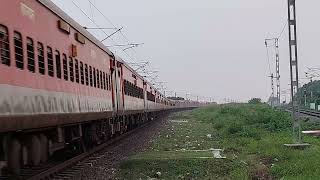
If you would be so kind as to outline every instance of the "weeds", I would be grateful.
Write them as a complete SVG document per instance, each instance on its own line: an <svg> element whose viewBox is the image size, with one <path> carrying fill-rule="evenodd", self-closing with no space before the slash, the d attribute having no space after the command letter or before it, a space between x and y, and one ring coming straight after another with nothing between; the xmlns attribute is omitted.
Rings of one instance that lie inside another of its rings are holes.
<svg viewBox="0 0 320 180"><path fill-rule="evenodd" d="M306 137L305 140L313 145L307 150L294 150L285 148L283 144L292 142L291 133L291 121L290 114L281 111L275 110L265 105L261 104L254 105L250 104L241 104L239 105L229 105L199 108L190 112L176 114L171 118L183 120L188 119L188 123L172 123L157 139L149 151L132 157L121 165L120 179L149 179L145 177L153 177L154 173L158 171L162 171L162 176L160 179L271 179L317 179L320 177L320 160L320 143L319 139L311 137ZM223 148L227 159L222 160L212 159L195 159L195 157L209 155L194 153L184 153L183 150L201 150L210 148ZM308 122L303 122L302 129L319 129L319 123Z"/></svg>

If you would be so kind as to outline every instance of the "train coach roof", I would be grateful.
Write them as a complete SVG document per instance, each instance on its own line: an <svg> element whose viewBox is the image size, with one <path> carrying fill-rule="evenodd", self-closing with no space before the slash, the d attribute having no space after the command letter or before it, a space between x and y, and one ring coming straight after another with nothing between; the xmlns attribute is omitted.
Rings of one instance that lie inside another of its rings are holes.
<svg viewBox="0 0 320 180"><path fill-rule="evenodd" d="M49 0L36 0L39 2L43 5L49 9L55 14L65 21L66 22L76 30L84 36L93 43L103 50L108 54L113 57L113 53L102 43L90 33L86 30L78 23L69 16L62 10L52 2Z"/></svg>
<svg viewBox="0 0 320 180"><path fill-rule="evenodd" d="M115 54L115 59L119 62L121 63L128 69L137 76L141 79L143 80L147 80L142 76L130 66L129 65L129 64L120 57L116 55Z"/></svg>
<svg viewBox="0 0 320 180"><path fill-rule="evenodd" d="M121 57L117 56L115 56L115 59L119 62L120 62L131 71L136 75L146 82L151 88L152 86L152 89L156 90L159 94L160 92L160 95L164 96L161 92L154 87L151 82L147 81L147 79L142 76L137 72L130 66L129 66L127 62L122 59Z"/></svg>

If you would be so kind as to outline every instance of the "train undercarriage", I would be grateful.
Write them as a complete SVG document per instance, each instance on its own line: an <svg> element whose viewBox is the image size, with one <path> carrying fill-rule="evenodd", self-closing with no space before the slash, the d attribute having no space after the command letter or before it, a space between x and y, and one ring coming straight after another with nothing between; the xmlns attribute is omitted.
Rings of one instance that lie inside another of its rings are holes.
<svg viewBox="0 0 320 180"><path fill-rule="evenodd" d="M22 169L36 167L46 163L51 159L62 156L65 158L88 151L92 148L142 125L143 124L156 118L164 112L160 111L161 112L154 112L131 114L112 117L114 118L101 119L85 122L73 124L58 126L47 128L35 129L24 131L18 131L0 134L0 175L12 174L19 175Z"/></svg>

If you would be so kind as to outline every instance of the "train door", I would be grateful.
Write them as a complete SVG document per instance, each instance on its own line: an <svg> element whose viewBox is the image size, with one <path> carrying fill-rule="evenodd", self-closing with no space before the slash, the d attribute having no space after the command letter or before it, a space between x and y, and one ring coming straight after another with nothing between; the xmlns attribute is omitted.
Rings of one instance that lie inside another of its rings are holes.
<svg viewBox="0 0 320 180"><path fill-rule="evenodd" d="M123 87L122 83L123 79L122 66L120 62L115 61L113 65L112 75L113 83L113 99L114 109L116 112L120 112L123 111L124 107L124 100Z"/></svg>
<svg viewBox="0 0 320 180"><path fill-rule="evenodd" d="M119 102L118 109L119 111L123 111L124 109L124 96L123 79L123 71L122 64L118 62L117 69L117 75L118 79L117 80L117 88L118 92L117 90L118 96L117 94L118 100L118 104Z"/></svg>
<svg viewBox="0 0 320 180"><path fill-rule="evenodd" d="M143 82L143 92L144 106L144 110L148 110L147 95L147 84L144 80Z"/></svg>
<svg viewBox="0 0 320 180"><path fill-rule="evenodd" d="M115 60L113 59L111 59L110 62L111 79L111 85L112 97L112 101L113 111L116 112L117 112L118 108L117 106L116 93L116 86L115 84L116 80L115 80L116 78L115 73L116 75L115 71L116 72Z"/></svg>

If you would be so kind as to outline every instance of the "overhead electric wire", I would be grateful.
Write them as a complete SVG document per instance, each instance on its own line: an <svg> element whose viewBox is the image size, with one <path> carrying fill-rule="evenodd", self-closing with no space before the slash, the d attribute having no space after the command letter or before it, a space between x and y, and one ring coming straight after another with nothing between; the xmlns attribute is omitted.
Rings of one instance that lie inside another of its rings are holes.
<svg viewBox="0 0 320 180"><path fill-rule="evenodd" d="M75 0L71 0L71 1L74 5L75 6L86 16L89 20L99 28L100 28L100 29L106 36L110 36L104 31L103 32L103 28L102 30L101 27L96 23L95 22L92 18L90 18L88 14L84 11L82 10L80 6L77 5L74 1Z"/></svg>
<svg viewBox="0 0 320 180"><path fill-rule="evenodd" d="M287 20L285 23L285 24L282 29L278 37L278 39L280 39L284 32L287 26L288 22Z"/></svg>
<svg viewBox="0 0 320 180"><path fill-rule="evenodd" d="M75 0L72 0L72 2L85 16L101 30L106 36L107 37L109 37L109 35L91 18L73 1ZM100 9L93 3L92 2L91 0L86 0L104 17L104 19L110 23L113 27L118 29L106 15L104 15ZM133 60L137 58L134 58L125 51L125 50L122 49L122 52L129 57L130 60L134 62L135 61ZM127 43L131 43L128 38L124 35L124 34L121 30L119 31L122 36L127 42ZM137 51L133 48L130 49L135 52L137 56L140 56ZM109 38L114 42L112 43L116 44L113 38ZM134 60L136 61L138 60Z"/></svg>
<svg viewBox="0 0 320 180"><path fill-rule="evenodd" d="M71 1L84 15L94 24L99 28L100 28L101 32L102 32L108 37L109 35L102 29L101 28L93 19L89 17L85 11L81 9L81 7L77 5L74 1L75 0L71 0ZM127 52L123 51L131 60L133 59ZM112 43L116 44L113 38L109 38L114 42ZM112 25L115 27L113 24Z"/></svg>
<svg viewBox="0 0 320 180"><path fill-rule="evenodd" d="M88 0L89 3L103 16L105 20L109 22L113 27L116 27L109 18L105 15L104 14L97 6L96 8L96 4L95 6L91 1L92 0ZM127 42L128 43L130 43L129 39L124 35L122 31L120 31L120 33ZM138 55L137 51L135 49L131 49L137 54Z"/></svg>

